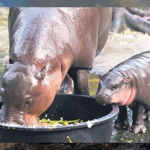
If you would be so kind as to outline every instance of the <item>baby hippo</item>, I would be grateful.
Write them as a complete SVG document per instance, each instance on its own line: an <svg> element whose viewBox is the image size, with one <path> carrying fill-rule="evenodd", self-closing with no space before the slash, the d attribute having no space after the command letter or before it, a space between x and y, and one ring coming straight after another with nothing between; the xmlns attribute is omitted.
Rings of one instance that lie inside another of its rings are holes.
<svg viewBox="0 0 150 150"><path fill-rule="evenodd" d="M112 69L101 77L100 78L99 86L96 94L96 98L97 102L104 105L106 104L110 104L115 103L122 107L123 106L128 106L132 109L133 113L133 122L130 131L136 133L140 132L145 133L146 129L143 122L143 113L145 108L148 108L147 114L149 114L150 112L148 107L150 106L150 51L147 51L142 53L135 55L131 57L127 60L119 64ZM117 116L121 116L120 114ZM125 116L128 114L124 114ZM122 119L121 117L118 119Z"/></svg>

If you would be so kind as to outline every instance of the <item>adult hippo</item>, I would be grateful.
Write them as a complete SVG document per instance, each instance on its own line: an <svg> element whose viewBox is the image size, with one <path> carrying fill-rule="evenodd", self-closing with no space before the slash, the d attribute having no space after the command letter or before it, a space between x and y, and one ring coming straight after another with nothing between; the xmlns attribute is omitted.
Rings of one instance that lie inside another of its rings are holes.
<svg viewBox="0 0 150 150"><path fill-rule="evenodd" d="M97 7L93 8L11 8L9 15L9 40L10 44L9 55L9 60L6 65L2 79L1 90L1 94L4 104L0 112L0 118L1 122L10 123L14 123L22 125L33 125L38 124L38 116L47 109L52 103L56 93L65 77L67 73L73 79L75 88L74 90L75 94L89 94L88 82L89 76L89 70L92 69L92 65L95 57L101 51L105 44L107 39L111 23L112 16L112 12L111 8L104 8Z"/></svg>
<svg viewBox="0 0 150 150"><path fill-rule="evenodd" d="M149 110L150 104L150 51L148 51L135 55L127 60L119 64L110 70L109 71L109 72L102 76L99 85L96 96L97 101L102 104L107 104L116 103L120 105L121 106L128 106L128 104L133 111L133 122L132 126L130 130L135 133L141 132L143 133L147 132L143 122L143 116L144 108L147 108L145 112L147 118L150 119L150 108ZM125 119L128 120L127 112L125 113L120 112L116 124L119 125L120 121Z"/></svg>

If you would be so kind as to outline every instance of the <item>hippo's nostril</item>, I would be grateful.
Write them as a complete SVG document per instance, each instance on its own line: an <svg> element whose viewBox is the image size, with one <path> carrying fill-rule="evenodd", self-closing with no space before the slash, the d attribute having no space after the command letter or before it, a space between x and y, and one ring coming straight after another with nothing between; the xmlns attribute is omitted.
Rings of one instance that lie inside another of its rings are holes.
<svg viewBox="0 0 150 150"><path fill-rule="evenodd" d="M101 105L102 105L106 104L103 98L101 97L95 97L98 104L99 103Z"/></svg>
<svg viewBox="0 0 150 150"><path fill-rule="evenodd" d="M103 101L103 99L101 95L96 95L95 99L96 99L97 102Z"/></svg>
<svg viewBox="0 0 150 150"><path fill-rule="evenodd" d="M104 99L108 97L109 96L105 94L102 96Z"/></svg>

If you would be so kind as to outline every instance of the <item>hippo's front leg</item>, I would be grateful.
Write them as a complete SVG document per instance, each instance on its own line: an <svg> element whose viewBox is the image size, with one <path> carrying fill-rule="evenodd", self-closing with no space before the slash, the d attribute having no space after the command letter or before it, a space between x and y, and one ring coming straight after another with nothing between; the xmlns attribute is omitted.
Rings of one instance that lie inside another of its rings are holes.
<svg viewBox="0 0 150 150"><path fill-rule="evenodd" d="M74 82L74 94L89 95L89 70L87 69L70 69L68 73L73 80Z"/></svg>
<svg viewBox="0 0 150 150"><path fill-rule="evenodd" d="M135 103L133 107L131 104L130 108L132 109L133 113L133 123L131 128L130 129L131 132L135 133L139 133L140 132L145 133L146 132L146 128L145 128L143 120L143 116L144 106L138 103L136 103L136 105Z"/></svg>
<svg viewBox="0 0 150 150"><path fill-rule="evenodd" d="M120 109L118 117L115 123L115 127L117 128L121 128L126 129L130 127L130 123L128 117L127 111L127 107L125 106L120 106L119 109Z"/></svg>

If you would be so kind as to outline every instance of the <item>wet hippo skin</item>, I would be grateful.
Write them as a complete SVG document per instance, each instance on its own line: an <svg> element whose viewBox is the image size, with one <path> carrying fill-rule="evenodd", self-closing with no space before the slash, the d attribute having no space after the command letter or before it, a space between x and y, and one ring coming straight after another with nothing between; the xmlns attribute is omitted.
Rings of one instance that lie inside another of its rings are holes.
<svg viewBox="0 0 150 150"><path fill-rule="evenodd" d="M105 104L116 103L123 107L129 105L129 106L133 111L133 123L130 129L130 131L136 133L140 132L145 133L146 129L143 122L143 113L145 108L146 108L145 115L148 120L150 119L150 113L149 109L150 105L150 51L146 51L148 52L141 53L137 55L135 55L127 60L119 64L109 71L109 72L102 76L99 85L96 96L97 101L102 104ZM118 119L116 123L116 126L120 124L121 124L122 120L124 120L128 121L127 113L126 109L119 113Z"/></svg>
<svg viewBox="0 0 150 150"><path fill-rule="evenodd" d="M105 44L107 39L110 27L112 14L111 8L102 8L98 7L92 8L83 8L12 8L11 7L9 15L9 41L10 45L9 54L9 60L6 61L5 68L2 78L1 90L1 94L4 104L0 112L0 118L1 122L21 124L22 125L31 125L38 124L38 116L48 108L52 103L56 93L65 77L67 73L73 79L75 88L74 91L75 94L83 94L88 95L89 93L88 83L89 75L89 70L92 69L92 65L95 57L101 51Z"/></svg>

